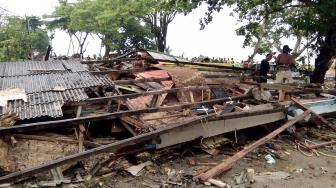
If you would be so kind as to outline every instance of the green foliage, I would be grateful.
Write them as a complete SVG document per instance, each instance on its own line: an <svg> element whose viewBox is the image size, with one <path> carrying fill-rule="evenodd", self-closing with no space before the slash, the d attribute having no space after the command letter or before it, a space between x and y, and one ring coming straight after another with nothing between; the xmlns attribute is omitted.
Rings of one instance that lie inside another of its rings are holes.
<svg viewBox="0 0 336 188"><path fill-rule="evenodd" d="M326 34L326 32L335 26L336 18L336 0L325 1L323 0L293 0L289 1L285 0L220 0L199 0L199 2L207 2L209 11L206 16L202 21L203 26L212 21L212 13L215 11L220 11L225 6L233 8L233 13L237 15L240 22L249 22L238 30L238 34L245 35L256 36L261 33L260 28L261 26L265 27L263 31L267 31L267 38L275 40L272 42L278 42L277 40L283 36L297 35L298 36L307 35Z"/></svg>
<svg viewBox="0 0 336 188"><path fill-rule="evenodd" d="M31 29L30 33L28 30L27 20L18 17L12 16L8 16L3 24L0 28L0 61L12 61L22 59L30 59L34 56L46 53L46 50L49 43L47 32L37 27L42 23L35 17L32 18L29 26Z"/></svg>
<svg viewBox="0 0 336 188"><path fill-rule="evenodd" d="M115 51L122 52L127 49L140 47L145 48L152 48L153 44L152 37L153 37L147 24L142 23L137 17L131 14L132 10L132 0L80 0L76 3L69 3L63 2L54 11L53 15L56 19L49 23L49 28L52 29L59 28L64 30L73 35L79 40L78 33L87 33L96 34L101 38L102 42L106 47L106 54L111 51Z"/></svg>
<svg viewBox="0 0 336 188"><path fill-rule="evenodd" d="M260 32L256 30L258 27L250 27L241 28L238 33L243 34L246 36L245 44L251 44L252 36L257 38L258 44L262 41L261 38L270 38L274 39L273 43L277 43L279 39L282 36L294 35L299 36L299 43L303 35L313 37L311 38L316 39L316 44L307 46L317 52L317 57L315 60L315 69L311 78L312 82L324 83L324 76L326 72L332 64L332 60L336 55L336 0L199 0L199 2L206 2L208 5L208 12L205 18L201 21L202 27L211 22L213 12L222 10L225 5L233 8L235 14L238 15L239 21L244 21L249 24L254 23L258 23L268 32ZM308 41L307 44L311 43L313 41ZM256 37L255 33L259 34Z"/></svg>

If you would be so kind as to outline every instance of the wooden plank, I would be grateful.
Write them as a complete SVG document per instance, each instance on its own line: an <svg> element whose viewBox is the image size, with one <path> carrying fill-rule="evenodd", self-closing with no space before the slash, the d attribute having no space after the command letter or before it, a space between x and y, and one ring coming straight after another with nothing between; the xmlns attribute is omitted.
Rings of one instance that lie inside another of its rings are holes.
<svg viewBox="0 0 336 188"><path fill-rule="evenodd" d="M121 123L125 128L127 130L134 136L138 135L137 134L126 122L121 121Z"/></svg>
<svg viewBox="0 0 336 188"><path fill-rule="evenodd" d="M114 119L117 117L133 115L144 113L151 113L163 111L176 110L180 110L189 108L206 104L211 104L209 105L221 103L229 101L237 101L246 99L251 98L251 95L243 95L241 96L215 99L199 102L192 103L188 103L176 105L161 107L149 108L137 110L119 111L120 112L107 113L98 115L83 117L73 118L61 120L43 122L24 124L8 127L0 127L0 133L20 133L30 131L46 129L60 127L74 126L72 125L77 124L93 121L105 120L110 119Z"/></svg>
<svg viewBox="0 0 336 188"><path fill-rule="evenodd" d="M174 130L182 129L206 121L221 119L225 119L234 118L245 116L249 113L232 113L224 114L219 116L214 113L206 115L200 116L195 118L186 120L169 126L165 128L140 135L123 140L119 141L106 145L84 151L85 152L78 153L54 160L50 161L38 166L29 168L0 177L0 183L12 182L12 181L29 176L57 167L70 162L76 162L87 158L93 155L96 155L102 153L108 153L115 152L116 156L118 153L117 151L127 146L131 146L140 143L150 143L152 139L157 140L158 136L170 132ZM249 112L252 114L262 114L266 112L261 111L256 112Z"/></svg>
<svg viewBox="0 0 336 188"><path fill-rule="evenodd" d="M193 92L191 91L189 91L190 99L191 101L189 102L194 103L195 102Z"/></svg>
<svg viewBox="0 0 336 188"><path fill-rule="evenodd" d="M83 124L79 124L78 127L78 148L79 150L77 151L82 152L85 150L84 145L84 138L85 128ZM77 110L76 117L80 117L81 116L82 106L78 106Z"/></svg>
<svg viewBox="0 0 336 188"><path fill-rule="evenodd" d="M155 95L167 93L176 93L180 91L192 91L205 90L222 88L226 88L226 86L220 85L210 85L208 86L192 86L176 88L159 90L143 92L141 93L135 93L131 94L117 95L112 96L95 98L91 98L81 102L75 102L67 104L66 106L77 106L81 105L83 106L89 104L97 103L106 102L110 100L129 99L144 96Z"/></svg>
<svg viewBox="0 0 336 188"><path fill-rule="evenodd" d="M326 125L332 129L336 131L336 125L330 122L324 118L320 115L312 111L312 113L311 113L314 117L315 118L322 122L322 123ZM302 103L298 100L293 97L291 98L292 100L295 104L295 105L305 111L306 110L310 109L307 107Z"/></svg>
<svg viewBox="0 0 336 188"><path fill-rule="evenodd" d="M137 83L152 82L157 82L171 80L171 78L169 77L163 77L161 78L146 78L138 79L122 80L116 80L114 82L113 80L114 84L118 85L116 84L128 84Z"/></svg>
<svg viewBox="0 0 336 188"><path fill-rule="evenodd" d="M130 123L132 126L133 124L137 126L144 127L146 123L143 121L142 117L140 117L136 119L138 121L135 121L137 123ZM130 98L125 98L125 102L127 107L128 107L129 110L134 110L134 109L129 99ZM134 121L135 118L131 117L127 117L125 118L121 118L120 117L121 121L125 121L123 120L127 118L132 121L130 122L134 122ZM122 94L117 86L116 88L115 86L115 91L116 91L118 95L122 95ZM118 101L118 112L120 109L121 101ZM130 127L124 127L128 130L132 128ZM129 133L133 134L134 130L133 129L133 133L132 131ZM124 125L123 123L122 125Z"/></svg>
<svg viewBox="0 0 336 188"><path fill-rule="evenodd" d="M253 69L248 69L239 67L235 67L225 66L215 64L207 63L199 63L193 62L195 63L187 62L180 62L177 64L188 65L195 65L203 67L209 67L218 68L232 70L248 71L255 70ZM176 62L171 62L174 63Z"/></svg>
<svg viewBox="0 0 336 188"><path fill-rule="evenodd" d="M166 147L196 139L201 137L205 138L214 136L222 134L252 127L269 123L285 119L284 109L270 109L266 110L262 110L253 112L237 112L229 113L223 119L219 119L215 121L209 121L205 120L200 123L197 123L191 127L186 127L179 129L171 131L160 136L161 142L157 145L157 149ZM240 114L235 118L234 114Z"/></svg>
<svg viewBox="0 0 336 188"><path fill-rule="evenodd" d="M285 130L289 127L293 125L297 122L304 119L304 118L308 116L311 112L312 111L308 110L301 115L292 120L289 121L274 131L250 145L246 147L245 148L234 155L223 161L223 162L197 177L203 181L207 181L207 180L212 178L231 168L236 162L255 149L266 142L267 141L273 138Z"/></svg>
<svg viewBox="0 0 336 188"><path fill-rule="evenodd" d="M13 136L19 139L36 140L52 142L62 142L67 143L76 144L79 142L76 140L69 139L63 138L59 138L47 136L36 135L18 134L14 134ZM101 146L101 145L96 143L85 140L83 142L86 147L92 148Z"/></svg>
<svg viewBox="0 0 336 188"><path fill-rule="evenodd" d="M114 69L110 70L96 71L89 71L89 73L94 74L105 74L120 73L118 74L127 73L132 73L141 72L145 71L149 69L149 67L145 67L141 68L128 69L120 70Z"/></svg>
<svg viewBox="0 0 336 188"><path fill-rule="evenodd" d="M255 69L248 69L239 67L235 67L225 66L215 64L207 63L199 63L193 62L195 63L189 62L181 62L177 60L172 60L160 59L156 59L144 57L140 57L142 58L117 58L110 60L91 61L84 61L80 62L83 64L87 64L104 63L111 63L125 61L131 61L146 60L150 62L152 61L167 62L174 63L178 65L195 65L203 67L209 67L225 69L232 70L250 71Z"/></svg>

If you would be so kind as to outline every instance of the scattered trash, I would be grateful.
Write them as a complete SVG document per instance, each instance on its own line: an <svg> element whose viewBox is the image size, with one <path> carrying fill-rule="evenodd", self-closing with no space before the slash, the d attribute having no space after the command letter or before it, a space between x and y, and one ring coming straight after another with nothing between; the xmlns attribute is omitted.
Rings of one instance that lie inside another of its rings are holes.
<svg viewBox="0 0 336 188"><path fill-rule="evenodd" d="M290 177L290 174L286 172L280 171L276 171L278 172L265 172L259 173L253 177L256 179L254 180L258 182L259 181L264 181L275 180L286 179Z"/></svg>
<svg viewBox="0 0 336 188"><path fill-rule="evenodd" d="M267 162L267 163L271 164L275 164L276 162L274 158L273 159L272 155L268 154L265 156L265 158Z"/></svg>
<svg viewBox="0 0 336 188"><path fill-rule="evenodd" d="M320 167L321 171L322 174L326 174L328 171L326 167Z"/></svg>
<svg viewBox="0 0 336 188"><path fill-rule="evenodd" d="M127 171L133 175L134 176L140 176L139 172L145 167L154 164L150 161L146 161L148 162L145 162L135 166L132 166L126 169L126 171Z"/></svg>
<svg viewBox="0 0 336 188"><path fill-rule="evenodd" d="M66 61L56 62L52 66L60 65L65 72L61 74L48 71L48 84L37 86L35 82L23 80L28 75L2 75L2 79L23 89L12 90L3 86L0 92L0 105L3 113L0 117L0 182L12 182L18 178L37 176L37 180L48 178L46 171L58 167L59 180L49 181L33 182L34 186L63 186L72 187L92 181L100 187L109 186L103 179L113 180L123 170L129 172L130 181L137 179L132 176L140 176L145 167L148 181L141 182L142 186L154 188L163 187L192 187L190 175L205 184L228 188L246 188L256 181L276 180L289 178L290 174L284 171L256 173L252 165L230 181L218 179L220 174L234 168L238 161L243 158L255 165L261 163L268 168L277 166L268 166L260 159L264 157L268 164L282 164L284 156L294 156L299 152L289 150L283 142L281 132L288 128L294 133L305 139L310 136L311 127L295 126L297 122L302 123L303 116L314 116L313 122L320 125L318 133L325 127L335 129L335 125L324 118L320 114L334 111L335 98L329 95L314 97L307 97L299 101L295 99L289 100L289 96L302 97L300 94L287 94L291 92L305 92L310 94L333 91L307 85L295 84L254 83L252 75L245 75L245 70L230 70L229 75L226 69L201 71L199 67L183 67L163 66L161 62L165 58L174 64L179 58L150 51L142 50L123 56L127 61L117 58L117 63L92 63L86 68L78 60L69 67ZM329 133L315 138L319 142L303 143L300 147L305 151L327 156L316 149L331 150L336 140ZM270 133L266 135L265 131L252 132L253 136L260 136L260 140L250 143L249 134L243 132L248 128L263 125ZM278 123L285 120L285 116L300 109L299 113L280 127ZM318 173L328 174L327 167L308 167ZM79 173L68 167L78 162L84 163ZM276 102L281 96L270 90L282 91L284 102ZM318 115L307 109L306 104L319 110ZM44 74L31 74L31 78L44 76ZM290 172L303 173L303 167ZM245 76L253 83L242 83ZM201 141L190 146L184 143L190 144L192 140ZM141 59L142 53L147 54L146 58ZM291 141L296 141L291 137L287 138ZM156 175L162 179L155 180ZM246 136L242 140L239 135ZM114 152L106 155L106 151ZM6 113L2 110L12 110ZM32 129L36 135L31 135ZM0 187L8 185L2 183ZM238 75L237 80L232 78Z"/></svg>
<svg viewBox="0 0 336 188"><path fill-rule="evenodd" d="M217 186L221 188L227 188L232 187L227 184L219 180L214 179L210 179L206 182L209 182L211 186L211 184L212 184Z"/></svg>

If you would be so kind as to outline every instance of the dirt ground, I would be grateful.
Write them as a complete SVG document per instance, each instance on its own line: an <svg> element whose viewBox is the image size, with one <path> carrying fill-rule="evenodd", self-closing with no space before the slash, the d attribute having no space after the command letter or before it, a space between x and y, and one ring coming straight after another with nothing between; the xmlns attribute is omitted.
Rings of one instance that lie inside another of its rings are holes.
<svg viewBox="0 0 336 188"><path fill-rule="evenodd" d="M191 187L199 188L216 186L207 185L192 178L204 168L214 166L241 150L247 145L264 136L271 131L271 129L260 127L243 130L244 131L222 135L212 140L204 140L191 142L150 152L146 152L136 155L129 156L115 160L100 171L100 174L87 181L75 183L76 176L75 170L70 168L68 173L63 172L65 177L71 180L70 184L66 184L60 187L91 187L136 188ZM319 156L301 147L301 152L292 134L285 133L262 145L237 162L232 169L214 178L226 183L234 188L243 188L247 187L258 188L336 188L336 145L318 149ZM316 143L321 143L336 139L336 134L328 129L302 127L296 129L296 139L299 135L303 141L313 141ZM150 161L153 163L143 168L137 176L131 175L126 169L135 165L144 163ZM251 183L244 178L245 181L237 183L238 178L242 172L246 172L247 168L253 171L255 182ZM85 163L91 163L84 168L80 167L83 179L86 179L88 166L93 167L94 163L104 159L96 156L96 158L88 159ZM42 175L41 179L36 179L21 187L40 187L39 182L45 180ZM209 146L213 143L212 151L217 151L217 154L211 155L204 150L205 145ZM271 154L275 160L275 164L269 164L264 157L268 154ZM331 156L324 156L323 153ZM243 183L248 186L242 186ZM221 142L220 146L217 142Z"/></svg>
<svg viewBox="0 0 336 188"><path fill-rule="evenodd" d="M241 160L229 171L215 178L231 185L235 184L234 178L239 176L241 172L248 168L254 169L256 177L259 173L272 172L287 172L290 176L283 179L277 178L267 178L258 179L248 187L257 188L323 188L336 187L336 162L335 158L322 156L315 156L309 157L304 155L297 150L293 142L287 142L278 144L281 148L281 150L285 150L287 154L283 159L276 159L276 164L268 164L264 158L265 154L259 149L251 153ZM187 163L192 159L198 162L209 163L214 163L219 162L229 156L221 154L214 157L204 153L195 154L190 152L185 152L181 158L181 153L175 153L176 155L170 157L171 159L164 161L157 161L152 165L144 169L139 177L134 177L126 172L119 172L109 177L103 178L96 182L103 187L121 187L125 188L138 187L150 187L154 188L165 187L212 187L192 180L192 174L205 166L191 165ZM90 188L90 185L85 186Z"/></svg>

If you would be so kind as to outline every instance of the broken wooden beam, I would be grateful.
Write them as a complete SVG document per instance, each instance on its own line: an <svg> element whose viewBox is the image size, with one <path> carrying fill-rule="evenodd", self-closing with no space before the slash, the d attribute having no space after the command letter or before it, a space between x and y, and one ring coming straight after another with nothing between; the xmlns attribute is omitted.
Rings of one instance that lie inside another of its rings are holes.
<svg viewBox="0 0 336 188"><path fill-rule="evenodd" d="M132 122L133 122L133 121L137 123L131 123L129 124L134 125L138 125L136 126L144 127L146 125L146 121L145 123L142 117L138 117L136 120L134 117L124 117L126 116L120 118L121 121L124 121L126 118ZM125 103L129 111L130 110L135 110L130 101L129 98L126 98ZM115 87L115 90L118 95L122 95L122 94L118 87ZM120 109L121 102L119 101L117 101L118 105L118 109L117 111L121 110ZM130 127L124 127L128 130L132 128ZM134 135L134 131L130 131L132 135L133 133ZM128 123L130 122L128 122L126 120L127 124ZM126 126L126 124L121 124L124 125Z"/></svg>
<svg viewBox="0 0 336 188"><path fill-rule="evenodd" d="M248 71L255 70L253 69L246 68L225 66L215 64L207 63L199 63L193 62L195 63L189 62L173 62L171 63L176 63L180 65L192 65L196 66L195 65L203 67L209 67L218 68L232 70Z"/></svg>
<svg viewBox="0 0 336 188"><path fill-rule="evenodd" d="M85 64L94 64L101 63L105 64L117 62L128 61L134 61L145 60L149 62L154 62L152 61L160 62L164 62L173 63L179 65L195 65L203 67L209 67L225 69L231 70L250 71L252 70L253 71L254 69L241 68L241 67L224 66L215 64L207 63L186 62L182 62L177 60L171 60L155 58L143 57L139 57L141 58L117 58L109 60L102 60L96 61L98 60L92 61L83 61L80 63Z"/></svg>
<svg viewBox="0 0 336 188"><path fill-rule="evenodd" d="M241 96L215 99L192 103L188 103L176 105L161 107L150 108L135 110L121 111L110 113L101 114L92 116L72 118L68 119L52 121L24 124L8 127L0 127L0 134L9 133L20 133L30 131L46 129L54 128L59 127L73 126L75 124L79 124L94 121L113 119L117 117L133 115L144 113L151 113L163 111L176 110L180 110L197 106L200 106L205 104L209 104L209 105L221 103L229 101L237 101L247 99L253 97L250 95L243 95Z"/></svg>
<svg viewBox="0 0 336 188"><path fill-rule="evenodd" d="M84 140L85 128L83 124L79 124L78 127L78 146L79 150L78 151L80 152L85 151L84 145L83 141L84 143ZM82 110L82 106L81 105L77 107L77 110L76 117L80 117L81 115ZM77 131L76 128L75 130Z"/></svg>
<svg viewBox="0 0 336 188"><path fill-rule="evenodd" d="M200 90L215 89L224 88L227 86L219 85L209 85L207 86L193 86L176 88L159 90L143 92L141 93L135 93L131 94L117 95L105 97L94 98L90 98L84 101L78 102L73 102L66 105L67 106L73 106L86 105L88 104L106 102L110 100L129 99L139 97L153 95L157 95L165 93L176 93L182 91L182 92L187 91L195 91Z"/></svg>
<svg viewBox="0 0 336 188"><path fill-rule="evenodd" d="M308 116L311 112L312 111L308 110L301 115L292 120L289 121L280 127L264 137L258 140L252 144L246 147L245 148L234 155L225 160L221 163L208 171L197 177L203 181L206 181L226 171L232 167L236 162L255 149L266 142L267 141L273 138L285 130L289 127L293 125L297 122L304 119L304 118Z"/></svg>
<svg viewBox="0 0 336 188"><path fill-rule="evenodd" d="M160 78L146 78L138 79L122 80L116 80L112 82L116 85L119 84L126 84L137 83L152 82L157 82L171 80L171 78L169 77L164 77Z"/></svg>
<svg viewBox="0 0 336 188"><path fill-rule="evenodd" d="M199 70L197 71L204 72L219 72L224 73L222 72L229 73L240 73L240 71L237 71L229 69L213 68L195 67L197 68L193 67L189 67L192 69Z"/></svg>
<svg viewBox="0 0 336 188"><path fill-rule="evenodd" d="M134 73L146 71L150 68L148 67L144 67L142 68L126 69L121 70L115 69L110 70L96 71L89 71L89 73L94 74L111 74L116 73L120 74L125 73Z"/></svg>
<svg viewBox="0 0 336 188"><path fill-rule="evenodd" d="M55 137L46 136L36 135L18 134L14 134L13 136L18 139L35 140L43 141L54 142L61 142L74 144L78 144L78 142L77 140ZM102 145L90 141L84 140L83 144L87 147L92 148L98 147Z"/></svg>
<svg viewBox="0 0 336 188"><path fill-rule="evenodd" d="M253 85L269 89L282 89L286 90L286 93L289 94L299 94L318 93L324 93L334 95L336 95L336 89L327 89L313 88L309 88L312 84L297 85L291 84L269 84L263 83L263 84L255 82L243 81L239 82L242 84Z"/></svg>
<svg viewBox="0 0 336 188"><path fill-rule="evenodd" d="M330 122L324 118L320 115L312 111L311 115L315 117L313 119L315 118L335 131L336 131L336 125ZM296 104L294 105L300 108L305 111L306 110L310 109L307 107L302 103L298 100L293 97L290 99Z"/></svg>
<svg viewBox="0 0 336 188"><path fill-rule="evenodd" d="M103 153L109 153L113 152L117 155L119 151L127 146L132 146L141 143L151 143L152 138L154 140L160 139L160 135L172 132L178 130L193 126L196 124L201 123L205 121L211 121L219 119L229 119L241 117L245 117L249 115L262 114L266 114L275 112L284 109L274 109L270 110L266 110L245 112L236 112L219 115L213 113L201 116L198 116L192 119L188 119L171 125L167 127L150 132L146 133L123 140L119 141L106 145L84 151L85 152L78 153L54 160L50 161L38 166L29 168L0 177L0 183L11 182L18 179L37 174L68 163L72 162L76 162L81 160L86 159L91 156Z"/></svg>

